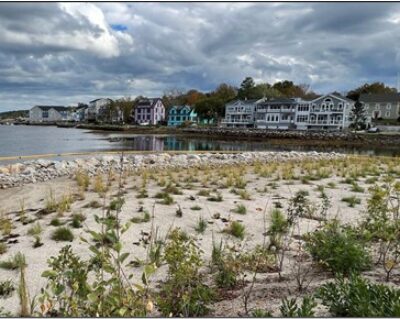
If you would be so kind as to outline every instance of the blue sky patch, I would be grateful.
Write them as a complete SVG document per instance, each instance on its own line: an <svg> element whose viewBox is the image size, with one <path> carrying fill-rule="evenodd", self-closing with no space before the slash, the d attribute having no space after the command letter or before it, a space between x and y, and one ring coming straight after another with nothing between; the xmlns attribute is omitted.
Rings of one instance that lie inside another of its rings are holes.
<svg viewBox="0 0 400 319"><path fill-rule="evenodd" d="M127 30L127 26L120 24L112 24L111 27L113 30L118 31L125 31Z"/></svg>

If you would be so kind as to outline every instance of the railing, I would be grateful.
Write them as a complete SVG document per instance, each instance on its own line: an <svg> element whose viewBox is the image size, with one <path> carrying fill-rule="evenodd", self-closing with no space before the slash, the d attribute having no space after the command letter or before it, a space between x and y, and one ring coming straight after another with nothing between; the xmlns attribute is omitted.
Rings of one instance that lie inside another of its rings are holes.
<svg viewBox="0 0 400 319"><path fill-rule="evenodd" d="M302 123L313 124L320 124L333 125L342 124L342 121L331 121L324 120L320 121L314 121L304 122Z"/></svg>
<svg viewBox="0 0 400 319"><path fill-rule="evenodd" d="M220 122L225 123L249 123L249 124L254 122L253 120L249 119L228 119L230 120L225 119Z"/></svg>
<svg viewBox="0 0 400 319"><path fill-rule="evenodd" d="M341 109L311 109L310 112L328 113L331 112L342 112L345 110Z"/></svg>

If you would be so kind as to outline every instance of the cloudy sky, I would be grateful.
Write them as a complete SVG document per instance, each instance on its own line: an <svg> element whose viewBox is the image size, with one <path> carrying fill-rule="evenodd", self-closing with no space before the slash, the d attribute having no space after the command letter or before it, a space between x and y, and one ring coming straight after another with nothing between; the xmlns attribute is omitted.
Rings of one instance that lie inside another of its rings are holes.
<svg viewBox="0 0 400 319"><path fill-rule="evenodd" d="M188 89L211 90L223 82L238 86L245 76L251 76L257 81L273 82L286 79L309 84L313 90L323 93L334 90L345 91L366 82L381 81L397 87L397 74L400 70L400 4L396 3L41 3L0 3L0 111L28 108L36 104L70 105L79 101L86 102L97 97L158 96L171 89Z"/></svg>

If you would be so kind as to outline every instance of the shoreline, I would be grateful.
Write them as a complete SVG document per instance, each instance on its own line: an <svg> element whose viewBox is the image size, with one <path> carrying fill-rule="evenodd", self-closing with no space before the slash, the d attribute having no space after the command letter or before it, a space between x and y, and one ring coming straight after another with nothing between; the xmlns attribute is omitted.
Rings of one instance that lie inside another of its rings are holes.
<svg viewBox="0 0 400 319"><path fill-rule="evenodd" d="M400 143L400 134L392 132L370 133L363 132L359 133L355 133L351 131L329 131L317 130L313 131L291 130L263 130L251 128L246 129L238 128L230 128L210 127L204 128L200 127L194 128L186 128L162 126L145 126L129 125L107 124L73 123L15 123L15 125L42 126L52 126L64 128L72 128L89 130L95 132L121 132L138 134L161 135L165 134L182 136L187 137L206 137L222 139L226 139L234 138L243 141L249 140L256 141L267 141L277 144L282 144L301 143L305 145L322 145L327 144L335 146L363 146L367 143L374 146L398 146Z"/></svg>
<svg viewBox="0 0 400 319"><path fill-rule="evenodd" d="M338 153L298 152L293 151L289 152L282 152L182 152L142 154L124 154L123 158L119 155L99 155L86 158L78 158L71 160L47 160L41 158L21 163L0 166L0 189L10 188L40 182L46 181L60 177L69 176L73 176L77 171L82 170L86 171L91 176L100 173L105 173L111 170L118 171L122 161L125 171L133 171L145 168L180 168L199 167L207 165L212 166L251 164L258 162L266 163L273 162L283 162L292 160L319 159L333 159L346 157L347 155Z"/></svg>

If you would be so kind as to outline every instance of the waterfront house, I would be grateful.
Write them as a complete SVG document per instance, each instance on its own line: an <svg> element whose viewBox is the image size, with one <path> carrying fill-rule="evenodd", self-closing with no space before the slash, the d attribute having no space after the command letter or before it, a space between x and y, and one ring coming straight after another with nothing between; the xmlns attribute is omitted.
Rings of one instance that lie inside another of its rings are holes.
<svg viewBox="0 0 400 319"><path fill-rule="evenodd" d="M255 109L255 127L261 129L295 129L296 127L295 122L296 112L298 105L303 104L307 105L307 102L301 101L300 99L278 98L265 98L257 101Z"/></svg>
<svg viewBox="0 0 400 319"><path fill-rule="evenodd" d="M235 100L230 102L225 105L225 116L221 123L222 126L227 127L239 127L243 128L254 127L255 113L256 104L257 100Z"/></svg>
<svg viewBox="0 0 400 319"><path fill-rule="evenodd" d="M113 102L111 99L107 98L101 98L90 101L89 104L86 115L86 119L91 122L96 121L101 121L107 118L109 107L112 102Z"/></svg>
<svg viewBox="0 0 400 319"><path fill-rule="evenodd" d="M399 119L400 115L400 93L391 93L389 94L361 94L359 100L363 105L365 109L368 118L371 119L377 120L381 119L386 120L395 120Z"/></svg>
<svg viewBox="0 0 400 319"><path fill-rule="evenodd" d="M29 118L30 122L34 123L41 122L50 122L67 121L68 119L68 108L67 108L63 106L53 106L35 105L29 112Z"/></svg>
<svg viewBox="0 0 400 319"><path fill-rule="evenodd" d="M135 107L133 111L133 117L136 124L149 125L155 125L159 124L165 120L165 108L161 99L159 98L144 98L139 100Z"/></svg>
<svg viewBox="0 0 400 319"><path fill-rule="evenodd" d="M173 106L169 109L168 114L168 126L179 126L186 122L191 122L196 123L198 119L197 113L195 111L191 106L187 105L184 105L180 106Z"/></svg>
<svg viewBox="0 0 400 319"><path fill-rule="evenodd" d="M354 105L355 101L334 93L331 93L317 98L309 102L309 111L305 112L301 112L304 114L295 114L300 117L296 119L296 125L306 126L310 130L320 129L325 130L341 130L345 128L348 128L351 123L351 111ZM300 121L302 115L305 119L307 112L309 117L307 122Z"/></svg>

